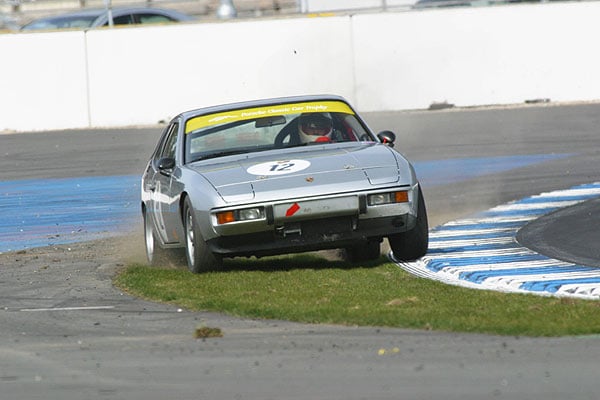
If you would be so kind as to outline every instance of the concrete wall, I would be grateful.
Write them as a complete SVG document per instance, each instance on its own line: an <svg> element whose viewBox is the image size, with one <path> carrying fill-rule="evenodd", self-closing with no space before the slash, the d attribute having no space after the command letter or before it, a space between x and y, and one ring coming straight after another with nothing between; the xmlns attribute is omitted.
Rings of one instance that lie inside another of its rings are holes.
<svg viewBox="0 0 600 400"><path fill-rule="evenodd" d="M600 2L503 6L465 9L431 10L419 12L375 15L353 18L354 47L356 62L356 96L362 109L375 110L425 108L433 102L447 101L462 106L489 104L519 103L528 99L549 98L555 101L588 100L600 98L600 58L594 44L600 34Z"/></svg>
<svg viewBox="0 0 600 400"><path fill-rule="evenodd" d="M348 18L332 18L271 20L260 23L252 22L182 25L162 28L97 31L88 33L88 48L91 115L92 126L107 124L147 123L170 117L186 109L266 96L282 96L296 93L333 92L352 97L354 82L352 63L352 47Z"/></svg>
<svg viewBox="0 0 600 400"><path fill-rule="evenodd" d="M560 3L343 15L333 17L269 19L73 32L0 34L0 130L31 130L152 124L168 119L183 110L215 104L265 97L315 93L335 93L347 97L361 112L428 108L431 103L445 101L461 106L520 103L528 99L549 98L555 101L600 100L600 61L595 43L600 34L600 2Z"/></svg>
<svg viewBox="0 0 600 400"><path fill-rule="evenodd" d="M317 13L322 12L342 11L357 10L376 9L380 10L385 9L399 8L408 9L417 2L414 0L301 0L306 3L304 11Z"/></svg>
<svg viewBox="0 0 600 400"><path fill-rule="evenodd" d="M89 127L87 87L87 71L85 45L85 35L81 32L59 32L61 33L28 35L6 34L0 36L0 130L37 130L72 127Z"/></svg>

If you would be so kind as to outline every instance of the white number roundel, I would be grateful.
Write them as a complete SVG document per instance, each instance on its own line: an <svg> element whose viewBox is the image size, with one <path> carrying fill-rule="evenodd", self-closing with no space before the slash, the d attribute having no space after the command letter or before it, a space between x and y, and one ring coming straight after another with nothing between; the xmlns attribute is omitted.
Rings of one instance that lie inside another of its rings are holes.
<svg viewBox="0 0 600 400"><path fill-rule="evenodd" d="M310 162L306 160L285 160L283 161L274 161L257 164L252 166L247 169L247 172L254 175L280 175L292 173L304 170L310 166Z"/></svg>

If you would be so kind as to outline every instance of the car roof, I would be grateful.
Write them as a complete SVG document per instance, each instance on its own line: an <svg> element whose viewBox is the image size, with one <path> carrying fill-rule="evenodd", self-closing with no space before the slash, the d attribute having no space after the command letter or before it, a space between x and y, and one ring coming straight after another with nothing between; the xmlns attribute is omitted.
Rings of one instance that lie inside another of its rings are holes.
<svg viewBox="0 0 600 400"><path fill-rule="evenodd" d="M182 113L178 116L186 120L192 117L209 114L238 109L250 108L298 102L327 101L340 101L346 104L352 108L346 99L337 95L332 95L311 95L293 96L272 98L239 102L225 104L201 108L187 111Z"/></svg>
<svg viewBox="0 0 600 400"><path fill-rule="evenodd" d="M63 18L68 17L91 16L97 16L101 15L106 12L106 9L102 9L98 8L99 9L88 9L64 13L50 16L38 19L38 21L49 21L55 19ZM113 11L114 13L114 8Z"/></svg>

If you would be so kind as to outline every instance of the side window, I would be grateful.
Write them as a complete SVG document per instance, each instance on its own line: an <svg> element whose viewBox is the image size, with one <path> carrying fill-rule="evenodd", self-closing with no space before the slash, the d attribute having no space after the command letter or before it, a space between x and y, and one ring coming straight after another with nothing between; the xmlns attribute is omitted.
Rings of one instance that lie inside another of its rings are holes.
<svg viewBox="0 0 600 400"><path fill-rule="evenodd" d="M158 155L158 158L162 158L167 157L172 158L176 158L177 137L179 124L175 123L171 125L163 143L163 147L162 148Z"/></svg>
<svg viewBox="0 0 600 400"><path fill-rule="evenodd" d="M118 16L113 18L113 21L114 25L127 25L132 24L134 23L132 14L125 14L127 15Z"/></svg>
<svg viewBox="0 0 600 400"><path fill-rule="evenodd" d="M168 22L172 22L174 21L170 18L166 16L148 13L144 13L146 14L138 14L136 17L136 23L144 24L161 23Z"/></svg>

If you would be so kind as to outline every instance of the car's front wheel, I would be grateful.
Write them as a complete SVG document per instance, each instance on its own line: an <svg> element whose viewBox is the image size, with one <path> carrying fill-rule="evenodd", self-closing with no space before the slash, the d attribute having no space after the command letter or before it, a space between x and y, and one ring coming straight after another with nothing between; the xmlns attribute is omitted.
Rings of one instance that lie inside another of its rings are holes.
<svg viewBox="0 0 600 400"><path fill-rule="evenodd" d="M156 232L153 225L151 218L146 209L144 207L143 211L144 227L144 232L146 255L148 263L153 266L156 266L165 261L166 255L165 250L160 247L158 238L156 236Z"/></svg>
<svg viewBox="0 0 600 400"><path fill-rule="evenodd" d="M412 261L421 258L426 254L428 247L428 221L424 198L422 192L419 187L418 198L418 210L416 224L412 229L406 232L392 235L388 237L389 244L396 259L402 261Z"/></svg>
<svg viewBox="0 0 600 400"><path fill-rule="evenodd" d="M218 269L221 264L221 258L212 253L209 249L200 232L199 226L190 200L187 197L184 202L184 207L183 216L186 244L186 253L188 268L194 273Z"/></svg>

